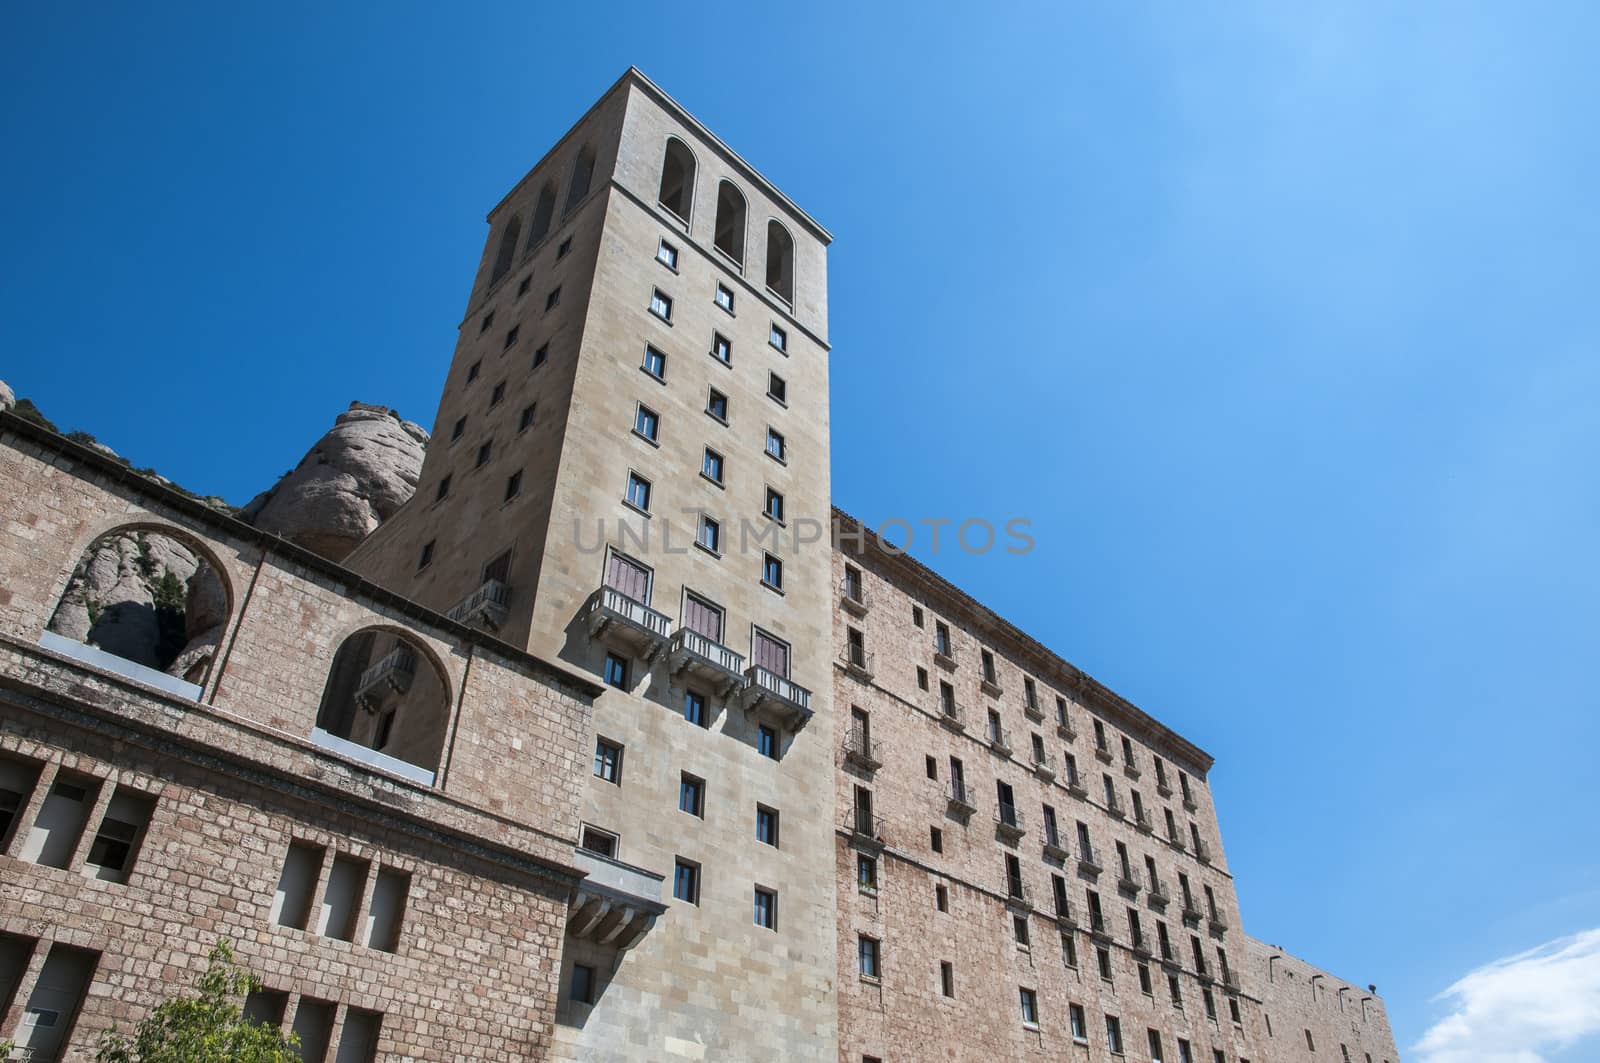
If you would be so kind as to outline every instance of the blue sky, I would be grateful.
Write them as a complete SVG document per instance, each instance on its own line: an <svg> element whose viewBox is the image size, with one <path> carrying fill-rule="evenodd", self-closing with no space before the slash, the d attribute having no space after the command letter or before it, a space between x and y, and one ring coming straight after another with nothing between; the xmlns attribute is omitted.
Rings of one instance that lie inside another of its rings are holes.
<svg viewBox="0 0 1600 1063"><path fill-rule="evenodd" d="M429 423L492 204L631 62L641 67L837 234L830 260L835 499L859 516L1029 518L1038 546L1029 556L922 554L937 569L1216 755L1213 783L1248 930L1387 995L1402 1051L1452 1012L1471 1028L1505 971L1436 1000L1476 969L1600 924L1595 789L1600 419L1596 90L1600 8L1576 4L1251 5L789 5L777 9L383 4L383 14L297 3L250 7L29 5L10 9L1 42L0 375L57 419L190 486L241 503L289 467L350 399L384 403ZM1550 1060L1593 1058L1600 992L1591 985L1563 1033L1521 1031ZM1578 938L1591 980L1600 951Z"/></svg>

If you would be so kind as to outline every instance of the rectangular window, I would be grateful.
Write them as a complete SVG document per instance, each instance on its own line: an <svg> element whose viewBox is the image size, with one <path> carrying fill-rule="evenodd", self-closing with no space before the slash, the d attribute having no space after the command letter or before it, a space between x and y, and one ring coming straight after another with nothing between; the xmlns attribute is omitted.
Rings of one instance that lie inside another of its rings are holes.
<svg viewBox="0 0 1600 1063"><path fill-rule="evenodd" d="M581 964L574 964L568 998L575 1002L587 1005L593 1004L596 980L596 972L594 967Z"/></svg>
<svg viewBox="0 0 1600 1063"><path fill-rule="evenodd" d="M654 289L652 295L649 306L650 312L666 322L671 322L672 308L672 299L659 289Z"/></svg>
<svg viewBox="0 0 1600 1063"><path fill-rule="evenodd" d="M1193 1063L1193 1057L1190 1043L1186 1040L1180 1038L1177 1041L1179 1063Z"/></svg>
<svg viewBox="0 0 1600 1063"><path fill-rule="evenodd" d="M621 689L627 689L629 685L628 680L628 660L618 654L607 652L605 660L603 675L604 682L609 685Z"/></svg>
<svg viewBox="0 0 1600 1063"><path fill-rule="evenodd" d="M1022 948L1026 948L1030 945L1029 924L1027 916L1017 915L1012 918L1015 943Z"/></svg>
<svg viewBox="0 0 1600 1063"><path fill-rule="evenodd" d="M1077 1004L1069 1004L1069 1018L1071 1034L1074 1040L1080 1042L1087 1042L1087 1028L1085 1014L1083 1007Z"/></svg>
<svg viewBox="0 0 1600 1063"><path fill-rule="evenodd" d="M758 752L763 756L774 760L778 759L778 743L776 730L764 724L758 726Z"/></svg>
<svg viewBox="0 0 1600 1063"><path fill-rule="evenodd" d="M769 379L768 396L782 405L786 405L786 381L775 373L769 373Z"/></svg>
<svg viewBox="0 0 1600 1063"><path fill-rule="evenodd" d="M706 407L706 413L715 419L726 424L728 419L728 397L713 387L708 390L708 397Z"/></svg>
<svg viewBox="0 0 1600 1063"><path fill-rule="evenodd" d="M619 785L623 751L623 747L602 738L597 738L594 759L594 775L604 781Z"/></svg>
<svg viewBox="0 0 1600 1063"><path fill-rule="evenodd" d="M767 432L765 452L771 457L780 462L786 462L786 444L784 436L776 430L770 427Z"/></svg>
<svg viewBox="0 0 1600 1063"><path fill-rule="evenodd" d="M559 286L548 293L544 308L546 312L550 311L560 304L561 290Z"/></svg>
<svg viewBox="0 0 1600 1063"><path fill-rule="evenodd" d="M24 860L65 870L70 862L81 838L96 799L96 783L87 776L74 775L69 778L63 772L51 787L35 820L22 844L20 855Z"/></svg>
<svg viewBox="0 0 1600 1063"><path fill-rule="evenodd" d="M536 404L529 404L520 412L518 430L522 431L534 426L536 415Z"/></svg>
<svg viewBox="0 0 1600 1063"><path fill-rule="evenodd" d="M490 408L494 407L504 400L506 392L506 381L501 381L495 385L491 393Z"/></svg>
<svg viewBox="0 0 1600 1063"><path fill-rule="evenodd" d="M677 248L663 239L659 244L656 259L676 272L678 260L678 252Z"/></svg>
<svg viewBox="0 0 1600 1063"><path fill-rule="evenodd" d="M711 352L712 356L727 365L731 365L732 355L731 340L719 333L715 333Z"/></svg>
<svg viewBox="0 0 1600 1063"><path fill-rule="evenodd" d="M617 835L585 824L580 831L580 847L586 851L612 858L616 856L618 845Z"/></svg>
<svg viewBox="0 0 1600 1063"><path fill-rule="evenodd" d="M634 433L651 442L658 442L659 434L659 414L640 403L636 408L636 414L634 428Z"/></svg>
<svg viewBox="0 0 1600 1063"><path fill-rule="evenodd" d="M558 245L557 256L558 261L566 256L572 250L572 237L568 236Z"/></svg>
<svg viewBox="0 0 1600 1063"><path fill-rule="evenodd" d="M756 818L756 835L759 842L775 847L779 847L779 814L777 810L758 804Z"/></svg>
<svg viewBox="0 0 1600 1063"><path fill-rule="evenodd" d="M769 341L770 345L781 352L787 353L787 340L786 331L775 324L770 326L769 337Z"/></svg>
<svg viewBox="0 0 1600 1063"><path fill-rule="evenodd" d="M355 932L355 923L370 867L370 862L341 854L334 856L318 920L318 932L327 937L352 942Z"/></svg>
<svg viewBox="0 0 1600 1063"><path fill-rule="evenodd" d="M507 331L503 343L503 349L508 349L515 345L520 335L520 326L515 326Z"/></svg>
<svg viewBox="0 0 1600 1063"><path fill-rule="evenodd" d="M410 873L391 867L381 867L376 878L365 930L365 943L370 948L392 953L397 951L410 884Z"/></svg>
<svg viewBox="0 0 1600 1063"><path fill-rule="evenodd" d="M306 929L313 893L317 885L325 853L322 847L293 841L288 847L269 915L276 924L297 929Z"/></svg>
<svg viewBox="0 0 1600 1063"><path fill-rule="evenodd" d="M697 544L712 554L720 555L720 524L717 520L702 514L700 518L697 540Z"/></svg>
<svg viewBox="0 0 1600 1063"><path fill-rule="evenodd" d="M481 371L481 359L472 364L469 368L466 382L470 383L477 380Z"/></svg>
<svg viewBox="0 0 1600 1063"><path fill-rule="evenodd" d="M734 292L719 282L716 286L715 299L715 304L731 314L734 310Z"/></svg>
<svg viewBox="0 0 1600 1063"><path fill-rule="evenodd" d="M703 727L707 726L706 700L703 694L692 690L687 690L684 697L683 715L686 720L694 725Z"/></svg>
<svg viewBox="0 0 1600 1063"><path fill-rule="evenodd" d="M639 511L648 513L651 499L651 483L638 474L630 472L628 479L625 501L631 506Z"/></svg>
<svg viewBox="0 0 1600 1063"><path fill-rule="evenodd" d="M942 832L940 828L936 827L931 827L930 844L934 853L943 853L942 836Z"/></svg>
<svg viewBox="0 0 1600 1063"><path fill-rule="evenodd" d="M680 779L680 790L679 809L702 819L704 815L704 780L683 772Z"/></svg>
<svg viewBox="0 0 1600 1063"><path fill-rule="evenodd" d="M658 380L665 380L666 354L653 346L646 346L641 367L647 374Z"/></svg>
<svg viewBox="0 0 1600 1063"><path fill-rule="evenodd" d="M426 568L432 561L436 540L431 540L423 545L419 557L418 570Z"/></svg>
<svg viewBox="0 0 1600 1063"><path fill-rule="evenodd" d="M875 892L878 884L876 858L865 854L858 854L857 861L857 876L858 888L869 893Z"/></svg>
<svg viewBox="0 0 1600 1063"><path fill-rule="evenodd" d="M936 886L935 891L936 909L940 912L948 912L948 888L942 884Z"/></svg>
<svg viewBox="0 0 1600 1063"><path fill-rule="evenodd" d="M858 938L858 970L861 977L875 980L879 978L880 962L879 941L861 934Z"/></svg>
<svg viewBox="0 0 1600 1063"><path fill-rule="evenodd" d="M1099 975L1102 980L1109 982L1113 980L1113 968L1109 950L1100 947L1097 951L1097 963Z"/></svg>
<svg viewBox="0 0 1600 1063"><path fill-rule="evenodd" d="M520 495L522 476L522 471L520 470L508 476L504 496L504 500L509 501Z"/></svg>
<svg viewBox="0 0 1600 1063"><path fill-rule="evenodd" d="M757 886L754 890L754 920L755 925L771 930L776 930L776 919L777 897L775 893Z"/></svg>
<svg viewBox="0 0 1600 1063"><path fill-rule="evenodd" d="M1038 1014L1036 994L1033 989L1019 987L1021 1014L1024 1025L1032 1027L1038 1025Z"/></svg>
<svg viewBox="0 0 1600 1063"><path fill-rule="evenodd" d="M1123 1053L1123 1043L1119 1017L1107 1015L1106 1020L1107 1043L1110 1052L1119 1055Z"/></svg>
<svg viewBox="0 0 1600 1063"><path fill-rule="evenodd" d="M1178 977L1175 975L1168 975L1168 981L1169 995L1174 1008L1181 1010L1183 1006L1181 987Z"/></svg>
<svg viewBox="0 0 1600 1063"><path fill-rule="evenodd" d="M769 587L776 590L781 590L783 585L783 567L782 560L769 553L764 555L762 574L762 582Z"/></svg>
<svg viewBox="0 0 1600 1063"><path fill-rule="evenodd" d="M781 525L784 521L784 496L779 492L767 486L765 500L765 515Z"/></svg>
<svg viewBox="0 0 1600 1063"><path fill-rule="evenodd" d="M451 440L454 441L460 438L463 434L468 419L464 416L457 419L452 428L451 435Z"/></svg>
<svg viewBox="0 0 1600 1063"><path fill-rule="evenodd" d="M724 481L724 459L721 454L707 447L704 452L703 459L702 474L714 483L721 485Z"/></svg>
<svg viewBox="0 0 1600 1063"><path fill-rule="evenodd" d="M87 864L97 869L94 877L104 881L125 882L132 868L139 844L153 814L154 799L122 786L117 786L92 842L86 860Z"/></svg>
<svg viewBox="0 0 1600 1063"><path fill-rule="evenodd" d="M531 287L531 274L521 279L516 292L516 298L518 299L527 294Z"/></svg>
<svg viewBox="0 0 1600 1063"><path fill-rule="evenodd" d="M912 611L912 617L914 626L920 628L924 628L924 614L921 606L913 606Z"/></svg>
<svg viewBox="0 0 1600 1063"><path fill-rule="evenodd" d="M480 328L480 335L488 330L493 324L495 316L494 312L490 311L481 319Z"/></svg>
<svg viewBox="0 0 1600 1063"><path fill-rule="evenodd" d="M0 852L4 852L10 841L23 811L26 807L38 783L41 766L34 762L0 756ZM0 1009L7 1003L0 997Z"/></svg>
<svg viewBox="0 0 1600 1063"><path fill-rule="evenodd" d="M492 441L480 445L476 457L475 466L480 468L489 463L492 458L493 446Z"/></svg>
<svg viewBox="0 0 1600 1063"><path fill-rule="evenodd" d="M995 663L992 653L987 650L981 650L981 658L982 678L986 681L992 683L996 682L997 677Z"/></svg>
<svg viewBox="0 0 1600 1063"><path fill-rule="evenodd" d="M928 672L925 668L918 666L917 673L918 686L920 690L926 691L930 689Z"/></svg>
<svg viewBox="0 0 1600 1063"><path fill-rule="evenodd" d="M695 905L699 905L700 885L700 865L679 857L675 862L674 881L674 898Z"/></svg>
<svg viewBox="0 0 1600 1063"><path fill-rule="evenodd" d="M1161 1037L1159 1031L1152 1029L1148 1029L1147 1033L1151 1063L1163 1063L1164 1057Z"/></svg>
<svg viewBox="0 0 1600 1063"><path fill-rule="evenodd" d="M940 978L942 995L947 998L955 998L953 964L944 960L940 965Z"/></svg>
<svg viewBox="0 0 1600 1063"><path fill-rule="evenodd" d="M547 343L541 345L534 353L531 368L536 370L542 366L547 361L549 352L549 345Z"/></svg>

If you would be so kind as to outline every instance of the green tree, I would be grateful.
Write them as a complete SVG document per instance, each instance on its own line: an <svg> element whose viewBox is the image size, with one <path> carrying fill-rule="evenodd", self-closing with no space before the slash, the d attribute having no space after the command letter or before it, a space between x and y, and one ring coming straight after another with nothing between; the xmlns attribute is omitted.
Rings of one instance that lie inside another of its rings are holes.
<svg viewBox="0 0 1600 1063"><path fill-rule="evenodd" d="M292 1034L285 1036L279 1028L250 1020L243 1015L242 999L261 984L256 977L235 962L229 941L222 940L211 950L207 970L198 978L198 996L167 1000L137 1025L131 1041L113 1029L103 1034L96 1058L97 1063L299 1063L298 1038Z"/></svg>

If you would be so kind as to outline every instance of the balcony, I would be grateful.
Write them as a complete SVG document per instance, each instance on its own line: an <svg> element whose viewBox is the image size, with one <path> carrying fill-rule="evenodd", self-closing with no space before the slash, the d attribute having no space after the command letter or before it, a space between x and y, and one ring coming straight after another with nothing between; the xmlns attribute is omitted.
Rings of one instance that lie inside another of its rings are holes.
<svg viewBox="0 0 1600 1063"><path fill-rule="evenodd" d="M1203 840L1195 841L1195 854L1198 860L1207 865L1211 864L1211 851L1208 843Z"/></svg>
<svg viewBox="0 0 1600 1063"><path fill-rule="evenodd" d="M960 704L953 701L942 702L939 708L939 716L941 724L954 731L960 732L965 730L964 710Z"/></svg>
<svg viewBox="0 0 1600 1063"><path fill-rule="evenodd" d="M1148 901L1153 908L1166 909L1171 897L1162 881L1156 878L1152 878L1147 894Z"/></svg>
<svg viewBox="0 0 1600 1063"><path fill-rule="evenodd" d="M1186 789L1183 795L1182 802L1184 808L1190 812L1194 812L1198 810L1198 802L1190 791Z"/></svg>
<svg viewBox="0 0 1600 1063"><path fill-rule="evenodd" d="M1042 833L1043 853L1046 858L1060 861L1064 861L1070 857L1070 852L1060 837L1058 832L1048 827Z"/></svg>
<svg viewBox="0 0 1600 1063"><path fill-rule="evenodd" d="M934 645L934 660L937 665L947 671L954 671L958 665L953 655L953 648L947 643L941 645L936 637Z"/></svg>
<svg viewBox="0 0 1600 1063"><path fill-rule="evenodd" d="M844 750L845 761L868 772L876 771L882 764L876 754L876 744L864 728L857 726L849 729L845 737Z"/></svg>
<svg viewBox="0 0 1600 1063"><path fill-rule="evenodd" d="M1003 689L998 682L997 677L993 674L984 674L980 680L980 689L986 694L992 697L998 698L1003 696Z"/></svg>
<svg viewBox="0 0 1600 1063"><path fill-rule="evenodd" d="M401 697L409 690L416 671L416 659L414 651L402 643L386 654L382 658L362 672L356 687L355 700L369 711L375 711L385 698L392 693Z"/></svg>
<svg viewBox="0 0 1600 1063"><path fill-rule="evenodd" d="M1133 780L1138 780L1141 776L1141 771L1133 760L1125 760L1123 764L1123 772L1129 778Z"/></svg>
<svg viewBox="0 0 1600 1063"><path fill-rule="evenodd" d="M1035 755L1032 761L1032 769L1037 778L1049 783L1055 779L1056 773L1048 754L1041 755Z"/></svg>
<svg viewBox="0 0 1600 1063"><path fill-rule="evenodd" d="M1119 889L1131 895L1135 895L1143 888L1137 869L1129 866L1120 869L1117 879L1117 885Z"/></svg>
<svg viewBox="0 0 1600 1063"><path fill-rule="evenodd" d="M1182 921L1186 926L1197 927L1202 917L1202 913L1193 905L1193 901L1189 899L1185 899L1181 914Z"/></svg>
<svg viewBox="0 0 1600 1063"><path fill-rule="evenodd" d="M873 654L858 646L848 646L841 658L841 665L849 675L863 682L870 682L874 674Z"/></svg>
<svg viewBox="0 0 1600 1063"><path fill-rule="evenodd" d="M1107 764L1111 764L1114 760L1113 754L1110 748L1104 745L1097 745L1094 751L1096 758Z"/></svg>
<svg viewBox="0 0 1600 1063"><path fill-rule="evenodd" d="M685 674L711 686L720 697L725 697L744 681L744 656L689 628L680 628L670 642L668 653L669 670L672 675Z"/></svg>
<svg viewBox="0 0 1600 1063"><path fill-rule="evenodd" d="M810 707L811 691L760 665L753 665L746 670L742 699L747 714L760 712L776 718L791 732L798 732L811 718L813 713Z"/></svg>
<svg viewBox="0 0 1600 1063"><path fill-rule="evenodd" d="M1012 750L1005 736L1003 728L990 727L988 738L988 743L992 751L1008 757Z"/></svg>
<svg viewBox="0 0 1600 1063"><path fill-rule="evenodd" d="M1103 914L1099 912L1091 911L1089 918L1089 932L1096 938L1107 943L1113 939Z"/></svg>
<svg viewBox="0 0 1600 1063"><path fill-rule="evenodd" d="M1066 788L1072 795L1081 799L1086 799L1087 795L1087 790L1076 773L1069 773L1066 783Z"/></svg>
<svg viewBox="0 0 1600 1063"><path fill-rule="evenodd" d="M1070 901L1059 895L1055 897L1053 917L1058 924L1064 929L1076 928L1077 922L1071 908Z"/></svg>
<svg viewBox="0 0 1600 1063"><path fill-rule="evenodd" d="M845 825L849 833L851 843L859 848L863 848L875 851L882 849L885 844L882 834L882 822L865 808L854 807L847 812Z"/></svg>
<svg viewBox="0 0 1600 1063"><path fill-rule="evenodd" d="M948 808L950 812L962 816L969 816L976 812L976 808L970 790L962 780L952 780L947 791Z"/></svg>
<svg viewBox="0 0 1600 1063"><path fill-rule="evenodd" d="M1172 797L1173 791L1164 773L1158 774L1156 788L1159 795L1165 797Z"/></svg>
<svg viewBox="0 0 1600 1063"><path fill-rule="evenodd" d="M869 611L868 599L862 586L852 586L847 583L842 586L840 597L840 607L845 611L856 617L864 617Z"/></svg>
<svg viewBox="0 0 1600 1063"><path fill-rule="evenodd" d="M1008 842L1016 843L1025 833L1025 825L1022 813L1015 806L1002 804L998 806L996 817L996 834Z"/></svg>
<svg viewBox="0 0 1600 1063"><path fill-rule="evenodd" d="M1147 810L1141 808L1136 810L1134 820L1134 824L1137 830L1145 834L1153 834L1153 823Z"/></svg>
<svg viewBox="0 0 1600 1063"><path fill-rule="evenodd" d="M1106 794L1105 806L1107 813L1118 820L1122 820L1126 818L1126 812L1119 798L1113 793Z"/></svg>
<svg viewBox="0 0 1600 1063"><path fill-rule="evenodd" d="M1135 953L1145 957L1151 957L1153 953L1149 937L1141 930L1133 930L1132 935L1132 948Z"/></svg>
<svg viewBox="0 0 1600 1063"><path fill-rule="evenodd" d="M1098 861L1097 856L1091 845L1085 843L1081 845L1078 857L1078 866L1081 871L1093 875L1098 875L1103 871L1103 867Z"/></svg>
<svg viewBox="0 0 1600 1063"><path fill-rule="evenodd" d="M1030 914L1033 910L1032 898L1027 885L1019 880L1011 880L1008 884L1006 904L1015 913L1025 915Z"/></svg>
<svg viewBox="0 0 1600 1063"><path fill-rule="evenodd" d="M1025 716L1029 719L1035 721L1042 721L1044 717L1043 710L1036 700L1025 703L1024 708Z"/></svg>
<svg viewBox="0 0 1600 1063"><path fill-rule="evenodd" d="M660 900L663 877L652 872L579 848L573 852L573 864L588 874L579 884L569 907L567 927L568 936L621 950L629 949L639 942L667 906Z"/></svg>
<svg viewBox="0 0 1600 1063"><path fill-rule="evenodd" d="M1229 928L1229 924L1224 916L1219 913L1212 913L1207 920L1208 927L1212 934L1223 935Z"/></svg>
<svg viewBox="0 0 1600 1063"><path fill-rule="evenodd" d="M602 587L591 596L587 609L589 633L593 639L609 633L611 638L628 646L647 662L652 661L671 639L671 619L612 587Z"/></svg>
<svg viewBox="0 0 1600 1063"><path fill-rule="evenodd" d="M468 625L482 624L496 630L506 619L511 593L509 586L497 580L490 579L486 581L475 591L446 614L449 619Z"/></svg>
<svg viewBox="0 0 1600 1063"><path fill-rule="evenodd" d="M1076 731L1069 722L1062 721L1057 723L1056 732L1059 737L1068 742L1075 742L1077 735Z"/></svg>

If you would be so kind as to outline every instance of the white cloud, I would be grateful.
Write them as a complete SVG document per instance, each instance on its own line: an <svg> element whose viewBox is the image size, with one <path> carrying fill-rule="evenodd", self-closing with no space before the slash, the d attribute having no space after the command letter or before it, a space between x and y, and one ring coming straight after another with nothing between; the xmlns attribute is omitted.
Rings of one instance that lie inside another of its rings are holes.
<svg viewBox="0 0 1600 1063"><path fill-rule="evenodd" d="M1588 1038L1600 1037L1600 929L1591 929L1541 945L1533 950L1492 962L1465 975L1435 999L1450 1002L1451 1014L1430 1027L1415 1047L1423 1063L1544 1063L1546 1051L1560 1052Z"/></svg>

